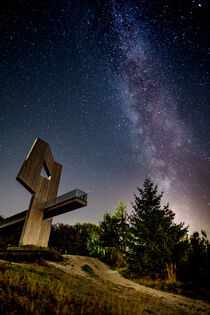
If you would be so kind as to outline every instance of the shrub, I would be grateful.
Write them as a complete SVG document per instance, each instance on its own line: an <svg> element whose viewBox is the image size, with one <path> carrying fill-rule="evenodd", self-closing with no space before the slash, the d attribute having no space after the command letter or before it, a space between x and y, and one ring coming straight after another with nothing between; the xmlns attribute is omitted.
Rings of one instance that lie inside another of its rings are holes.
<svg viewBox="0 0 210 315"><path fill-rule="evenodd" d="M126 262L122 254L114 247L107 247L106 250L105 257L104 259L105 263L106 263L113 268L117 268L124 267L126 266Z"/></svg>
<svg viewBox="0 0 210 315"><path fill-rule="evenodd" d="M176 282L176 264L172 264L172 263L170 264L166 264L167 281L168 282L173 283L171 282Z"/></svg>

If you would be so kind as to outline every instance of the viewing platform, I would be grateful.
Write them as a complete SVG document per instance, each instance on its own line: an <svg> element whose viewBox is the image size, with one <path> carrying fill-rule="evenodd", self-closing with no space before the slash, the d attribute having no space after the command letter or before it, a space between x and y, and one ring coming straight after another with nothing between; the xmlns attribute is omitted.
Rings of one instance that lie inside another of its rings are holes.
<svg viewBox="0 0 210 315"><path fill-rule="evenodd" d="M43 219L51 218L52 217L83 207L87 205L87 193L84 192L78 189L69 192L53 199L46 202L44 210L44 214ZM2 229L11 226L23 224L24 221L28 210L26 210L7 218L2 222L0 222L0 229Z"/></svg>

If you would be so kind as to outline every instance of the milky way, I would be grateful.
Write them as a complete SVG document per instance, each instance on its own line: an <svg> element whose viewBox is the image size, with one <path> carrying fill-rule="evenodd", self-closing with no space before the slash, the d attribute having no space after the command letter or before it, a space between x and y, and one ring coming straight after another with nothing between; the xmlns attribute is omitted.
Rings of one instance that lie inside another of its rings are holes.
<svg viewBox="0 0 210 315"><path fill-rule="evenodd" d="M143 15L144 8L139 6L135 8L129 6L121 7L113 0L112 5L113 19L111 29L112 37L114 33L115 43L111 46L120 61L118 65L119 77L119 85L118 90L122 98L122 105L129 119L131 126L131 139L133 147L133 153L136 154L139 165L139 173L144 176L149 176L166 194L166 200L170 200L177 214L191 222L200 210L200 206L208 216L210 203L210 183L207 174L210 174L210 168L209 159L205 150L202 153L202 147L198 142L193 131L180 116L178 111L179 93L173 83L167 75L168 70L158 52L161 49L160 42L156 50L151 39L149 25L136 20L136 9L140 10L140 16Z"/></svg>

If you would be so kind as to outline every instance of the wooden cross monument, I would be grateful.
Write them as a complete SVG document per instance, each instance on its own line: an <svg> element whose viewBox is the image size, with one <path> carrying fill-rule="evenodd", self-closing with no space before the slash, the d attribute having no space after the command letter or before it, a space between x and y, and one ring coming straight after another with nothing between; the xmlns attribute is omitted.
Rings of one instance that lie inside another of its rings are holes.
<svg viewBox="0 0 210 315"><path fill-rule="evenodd" d="M47 247L51 229L52 218L55 216L87 205L87 194L78 189L76 189L59 197L57 197L58 188L62 169L62 165L55 161L54 160L49 145L41 139L37 138L34 143L16 178L32 195L29 207L29 209L6 219L0 224L0 230L8 227L12 225L16 225L24 222L19 244L20 245L33 245ZM46 177L42 176L41 170L44 169L47 175Z"/></svg>

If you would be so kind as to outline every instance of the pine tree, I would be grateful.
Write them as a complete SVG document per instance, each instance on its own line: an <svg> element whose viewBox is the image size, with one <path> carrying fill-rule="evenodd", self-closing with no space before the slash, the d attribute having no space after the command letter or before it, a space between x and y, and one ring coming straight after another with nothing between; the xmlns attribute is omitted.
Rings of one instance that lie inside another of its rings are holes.
<svg viewBox="0 0 210 315"><path fill-rule="evenodd" d="M130 222L132 237L130 243L130 250L132 262L132 266L136 273L137 272L147 274L156 274L160 275L164 274L166 264L175 263L174 256L174 252L176 251L176 247L180 243L187 232L187 228L184 228L184 223L176 224L173 222L175 214L169 208L169 204L161 208L161 200L163 193L158 194L158 187L153 184L149 178L144 181L143 188L144 189L138 188L139 196L135 195L135 201L132 205L133 207L133 211L130 216Z"/></svg>

